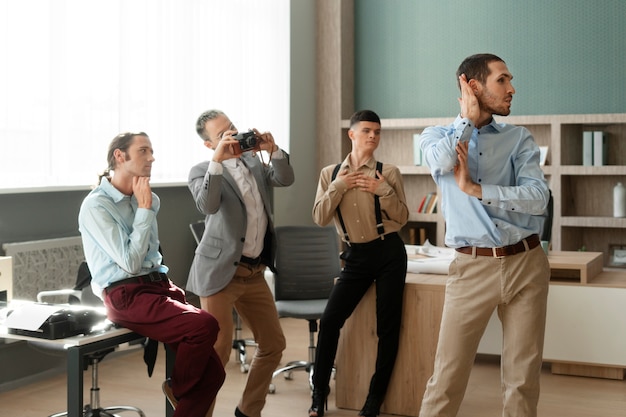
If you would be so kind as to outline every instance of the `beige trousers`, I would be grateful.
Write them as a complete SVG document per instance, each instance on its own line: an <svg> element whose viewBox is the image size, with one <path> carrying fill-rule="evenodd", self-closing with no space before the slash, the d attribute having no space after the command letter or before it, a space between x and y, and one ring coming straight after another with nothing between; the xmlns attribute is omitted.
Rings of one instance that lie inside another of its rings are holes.
<svg viewBox="0 0 626 417"><path fill-rule="evenodd" d="M503 328L503 346L501 360L501 380L503 403L503 417L536 417L539 394L550 269L547 258L541 247L537 246L532 250L511 256L498 258L457 253L450 267L433 375L428 382L421 406L420 417L452 417L456 416L464 396L479 343L494 309L496 309Z"/></svg>
<svg viewBox="0 0 626 417"><path fill-rule="evenodd" d="M214 347L225 366L229 360L231 354L234 328L233 317L233 306L237 311L244 324L252 331L254 339L258 346L251 362L245 387L238 405L239 410L249 417L260 417L265 403L273 372L279 365L286 342L279 320L272 293L264 277L265 266L252 267L242 264L237 269L232 281L221 291L208 297L201 297L201 307L213 315L217 320L220 326L220 331ZM212 416L213 406L206 417Z"/></svg>

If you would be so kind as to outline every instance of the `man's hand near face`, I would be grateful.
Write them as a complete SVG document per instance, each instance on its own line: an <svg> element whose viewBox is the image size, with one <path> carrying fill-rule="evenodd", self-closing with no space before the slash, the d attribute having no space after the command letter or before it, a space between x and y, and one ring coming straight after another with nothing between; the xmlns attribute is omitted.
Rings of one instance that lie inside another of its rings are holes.
<svg viewBox="0 0 626 417"><path fill-rule="evenodd" d="M237 132L235 131L226 131L222 137L214 148L214 152L212 160L216 162L221 162L225 160L235 158L239 158L241 154L234 154L234 146L238 144L238 141L231 136Z"/></svg>
<svg viewBox="0 0 626 417"><path fill-rule="evenodd" d="M271 154L280 148L276 145L272 134L269 132L260 133L257 129L253 129L255 134L260 140L260 148L266 151Z"/></svg>
<svg viewBox="0 0 626 417"><path fill-rule="evenodd" d="M152 195L151 188L149 183L150 177L133 177L133 193L137 199L139 208L145 208L150 209L152 206Z"/></svg>
<svg viewBox="0 0 626 417"><path fill-rule="evenodd" d="M461 98L458 99L460 106L460 111L461 117L467 118L475 125L479 121L480 113L480 108L478 99L475 94L464 73L459 77L459 81L461 92Z"/></svg>

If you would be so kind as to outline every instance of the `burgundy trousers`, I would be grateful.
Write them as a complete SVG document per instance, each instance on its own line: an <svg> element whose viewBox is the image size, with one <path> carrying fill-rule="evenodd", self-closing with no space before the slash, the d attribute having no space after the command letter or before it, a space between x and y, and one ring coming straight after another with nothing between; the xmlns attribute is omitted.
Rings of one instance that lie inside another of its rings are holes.
<svg viewBox="0 0 626 417"><path fill-rule="evenodd" d="M186 302L184 291L168 280L153 283L119 285L103 293L108 318L113 322L146 337L165 343L177 354L172 375L172 392L179 401L174 414L175 417L204 417L216 396L225 379L225 372L221 361L213 347L219 331L218 322L212 315Z"/></svg>

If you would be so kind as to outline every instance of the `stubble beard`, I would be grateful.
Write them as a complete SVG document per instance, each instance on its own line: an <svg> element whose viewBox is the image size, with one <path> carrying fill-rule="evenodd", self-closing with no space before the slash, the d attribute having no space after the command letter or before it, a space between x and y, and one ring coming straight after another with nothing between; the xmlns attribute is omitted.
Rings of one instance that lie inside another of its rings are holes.
<svg viewBox="0 0 626 417"><path fill-rule="evenodd" d="M504 116L508 116L511 112L511 103L504 102L500 105L494 105L498 100L488 91L487 91L478 97L481 109L493 115Z"/></svg>

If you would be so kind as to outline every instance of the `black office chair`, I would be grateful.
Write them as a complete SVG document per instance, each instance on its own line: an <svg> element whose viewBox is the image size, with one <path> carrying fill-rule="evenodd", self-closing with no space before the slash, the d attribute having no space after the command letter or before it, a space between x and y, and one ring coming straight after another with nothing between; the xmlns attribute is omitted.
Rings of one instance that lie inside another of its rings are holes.
<svg viewBox="0 0 626 417"><path fill-rule="evenodd" d="M308 361L292 361L273 372L273 378L283 373L286 379L292 379L292 371L301 370L308 372L310 389L314 389L312 381L316 349L315 334L318 330L318 321L322 316L335 280L339 276L341 268L338 237L334 227L302 226L282 226L276 228L275 233L277 242L274 281L276 306L280 317L288 317L308 320L309 336ZM275 393L277 387L272 383L269 388L269 393Z"/></svg>
<svg viewBox="0 0 626 417"><path fill-rule="evenodd" d="M240 366L241 373L247 373L250 367L250 365L247 359L247 347L257 347L255 340L242 338L242 321L239 315L235 309L233 309L233 320L235 325L234 332L234 338L232 344L233 349L237 351L236 359ZM203 220L201 220L190 224L190 228L196 242L196 244L199 244L205 229L205 224Z"/></svg>
<svg viewBox="0 0 626 417"><path fill-rule="evenodd" d="M127 411L136 413L141 417L146 417L143 411L137 407L129 406L119 406L101 407L100 404L98 380L98 364L108 354L114 352L117 348L110 348L85 356L84 371L91 365L91 369L92 385L90 391L90 403L84 406L83 417L117 417L118 413ZM46 298L53 297L64 296L68 296L68 304L79 304L97 307L103 307L102 301L92 293L90 285L91 275L86 262L82 262L79 267L76 284L73 289L64 289L48 291L42 291L37 294L37 302L44 302ZM51 352L51 348L47 345L37 342L28 342L35 347L47 353ZM134 347L142 347L146 338L140 338L128 344ZM68 412L60 412L51 415L48 417L60 417L67 416Z"/></svg>

